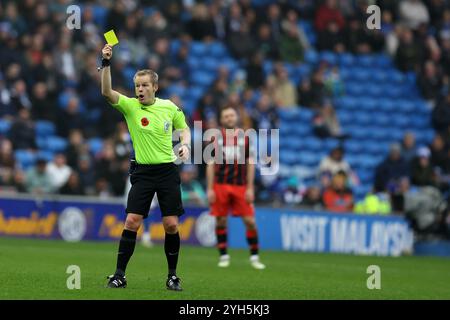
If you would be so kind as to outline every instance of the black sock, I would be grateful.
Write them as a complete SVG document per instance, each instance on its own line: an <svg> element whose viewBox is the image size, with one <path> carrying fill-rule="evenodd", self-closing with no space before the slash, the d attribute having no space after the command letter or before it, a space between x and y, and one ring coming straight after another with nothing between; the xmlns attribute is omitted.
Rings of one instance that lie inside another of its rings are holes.
<svg viewBox="0 0 450 320"><path fill-rule="evenodd" d="M253 255L257 255L259 250L258 239L258 237L256 229L252 230L249 230L249 228L246 232L246 236L250 251L250 254Z"/></svg>
<svg viewBox="0 0 450 320"><path fill-rule="evenodd" d="M137 232L132 231L124 229L122 235L119 245L117 260L117 268L115 274L117 275L124 276L126 269L128 263L133 253L135 248Z"/></svg>
<svg viewBox="0 0 450 320"><path fill-rule="evenodd" d="M219 251L220 255L226 255L227 253L227 228L225 227L216 227L217 247Z"/></svg>
<svg viewBox="0 0 450 320"><path fill-rule="evenodd" d="M178 258L180 247L180 237L178 232L174 234L171 234L165 233L165 237L164 248L167 260L168 266L168 276L175 276L176 274L176 270Z"/></svg>

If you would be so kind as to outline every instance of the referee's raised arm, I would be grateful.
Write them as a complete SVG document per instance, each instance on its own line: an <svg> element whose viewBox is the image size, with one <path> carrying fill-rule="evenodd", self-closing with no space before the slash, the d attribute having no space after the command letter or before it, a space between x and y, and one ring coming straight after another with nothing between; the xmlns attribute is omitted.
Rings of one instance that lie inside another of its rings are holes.
<svg viewBox="0 0 450 320"><path fill-rule="evenodd" d="M112 46L106 44L102 50L102 61L101 88L101 92L103 96L107 99L109 103L113 104L117 104L119 100L119 93L113 90L111 82L110 60L112 57Z"/></svg>

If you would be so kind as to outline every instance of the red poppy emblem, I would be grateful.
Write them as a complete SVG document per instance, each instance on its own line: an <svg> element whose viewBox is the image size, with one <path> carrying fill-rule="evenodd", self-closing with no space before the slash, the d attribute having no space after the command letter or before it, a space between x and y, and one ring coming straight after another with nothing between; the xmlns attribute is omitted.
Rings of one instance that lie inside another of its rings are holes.
<svg viewBox="0 0 450 320"><path fill-rule="evenodd" d="M149 120L148 119L144 117L144 118L141 119L141 122L142 126L147 126L149 124Z"/></svg>

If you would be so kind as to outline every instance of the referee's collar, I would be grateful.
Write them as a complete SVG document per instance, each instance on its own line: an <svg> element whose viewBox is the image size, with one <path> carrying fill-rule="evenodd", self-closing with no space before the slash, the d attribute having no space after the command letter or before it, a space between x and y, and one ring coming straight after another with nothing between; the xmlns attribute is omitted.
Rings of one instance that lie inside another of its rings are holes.
<svg viewBox="0 0 450 320"><path fill-rule="evenodd" d="M140 108L142 109L146 109L152 107L157 102L158 98L156 97L155 96L154 101L152 104L148 105L144 105L140 103Z"/></svg>

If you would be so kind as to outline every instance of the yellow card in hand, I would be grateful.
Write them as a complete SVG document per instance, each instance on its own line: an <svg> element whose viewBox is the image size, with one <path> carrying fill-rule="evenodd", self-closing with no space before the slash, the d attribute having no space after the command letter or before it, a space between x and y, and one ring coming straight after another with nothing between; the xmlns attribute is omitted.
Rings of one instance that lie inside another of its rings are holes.
<svg viewBox="0 0 450 320"><path fill-rule="evenodd" d="M104 32L104 36L106 40L109 45L113 46L119 43L119 42L114 31L115 30L111 30L105 33Z"/></svg>

